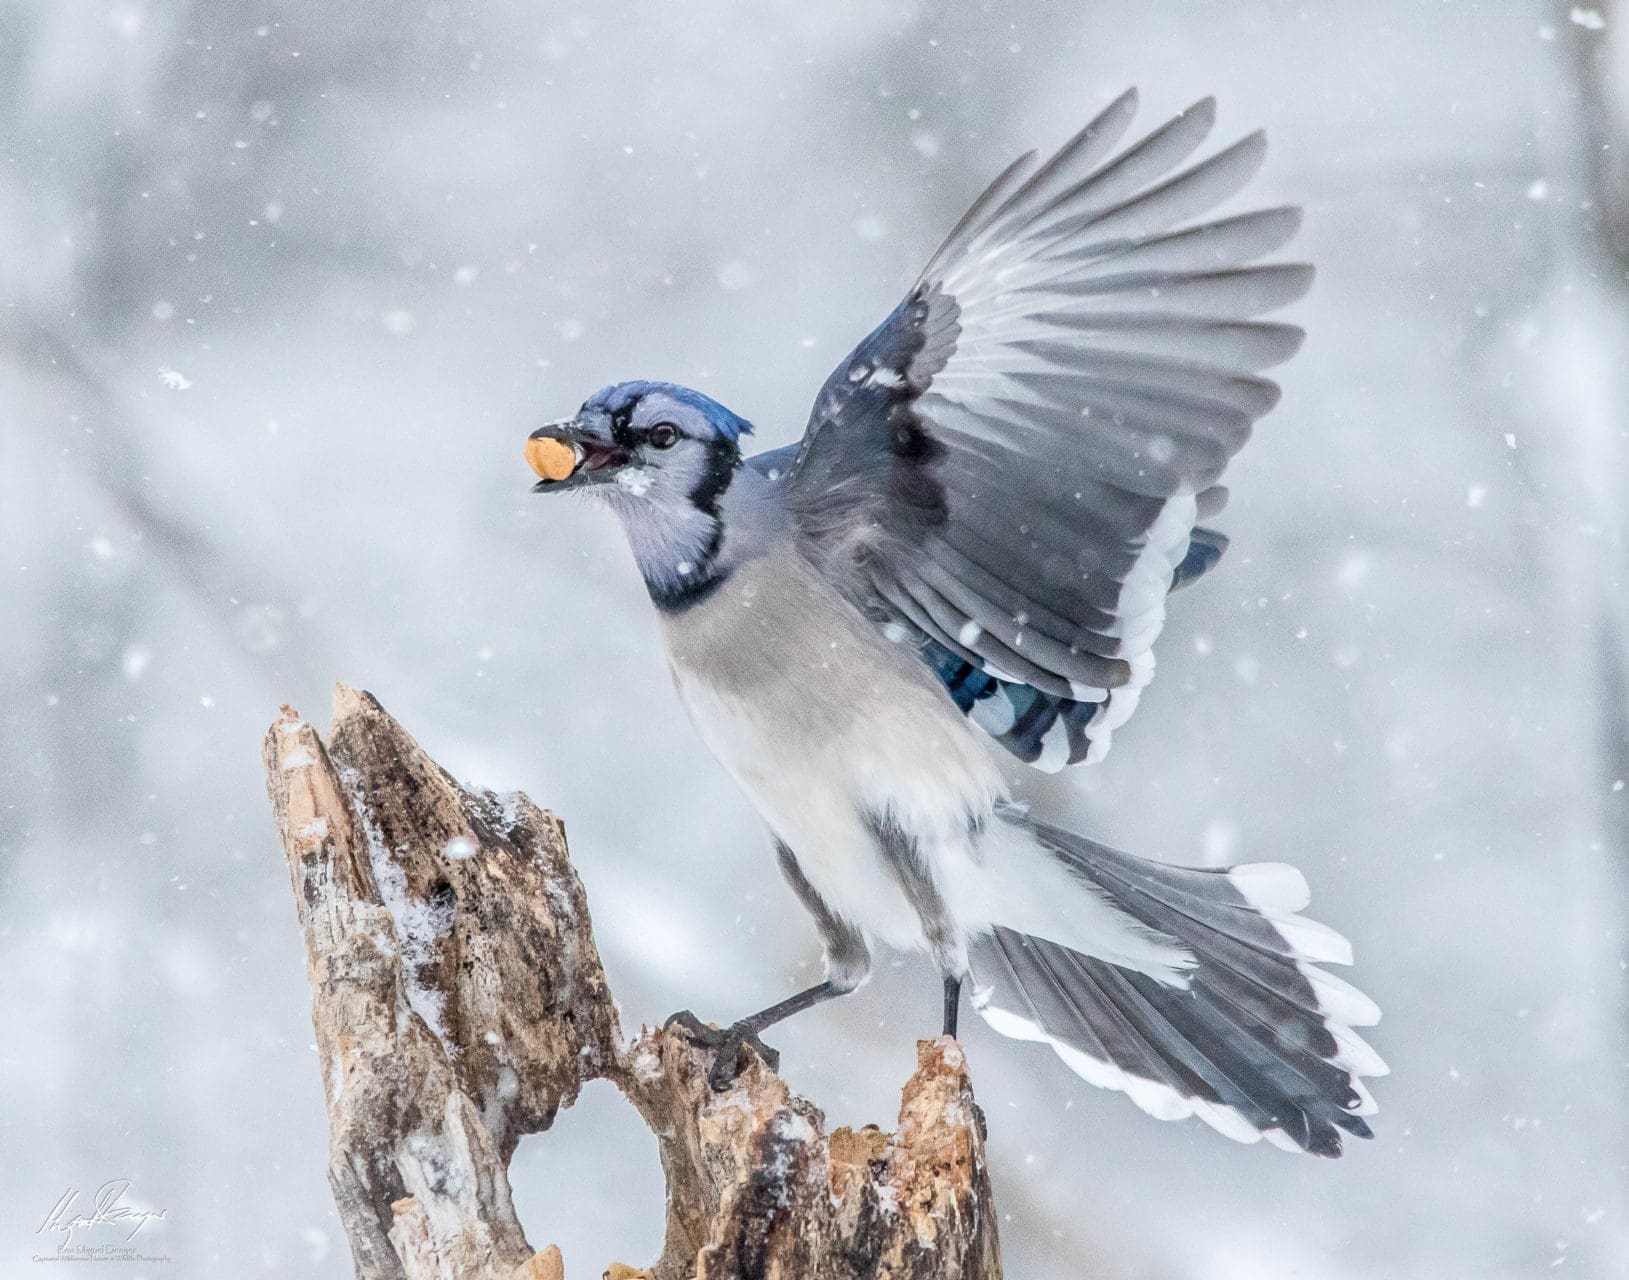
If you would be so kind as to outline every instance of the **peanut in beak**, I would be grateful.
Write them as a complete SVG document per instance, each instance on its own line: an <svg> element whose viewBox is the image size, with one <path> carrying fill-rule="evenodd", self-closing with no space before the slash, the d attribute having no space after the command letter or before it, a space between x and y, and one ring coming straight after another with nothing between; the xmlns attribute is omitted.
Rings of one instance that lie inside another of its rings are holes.
<svg viewBox="0 0 1629 1280"><path fill-rule="evenodd" d="M572 445L562 440L545 437L527 438L524 452L527 463L540 478L551 481L561 481L572 475L578 465L579 455Z"/></svg>

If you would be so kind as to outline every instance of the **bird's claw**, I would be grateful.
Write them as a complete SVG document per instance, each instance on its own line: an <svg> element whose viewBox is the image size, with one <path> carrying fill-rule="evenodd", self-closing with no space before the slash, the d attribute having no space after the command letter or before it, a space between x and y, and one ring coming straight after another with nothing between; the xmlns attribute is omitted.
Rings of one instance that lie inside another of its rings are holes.
<svg viewBox="0 0 1629 1280"><path fill-rule="evenodd" d="M706 1047L714 1044L723 1033L721 1029L713 1025L704 1023L690 1010L684 1009L671 1014L663 1023L663 1031L677 1027L691 1043Z"/></svg>
<svg viewBox="0 0 1629 1280"><path fill-rule="evenodd" d="M777 1051L764 1044L756 1033L737 1024L722 1028L704 1023L689 1010L682 1010L667 1018L663 1029L676 1027L687 1041L699 1047L713 1051L714 1057L708 1072L709 1085L716 1093L725 1090L745 1067L743 1049L749 1046L772 1071L778 1069L779 1055Z"/></svg>

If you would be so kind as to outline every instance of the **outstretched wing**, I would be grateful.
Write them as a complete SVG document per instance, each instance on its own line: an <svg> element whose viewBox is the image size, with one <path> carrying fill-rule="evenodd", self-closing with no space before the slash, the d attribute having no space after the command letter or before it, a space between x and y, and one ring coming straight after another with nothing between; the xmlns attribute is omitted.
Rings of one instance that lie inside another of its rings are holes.
<svg viewBox="0 0 1629 1280"><path fill-rule="evenodd" d="M1128 91L1038 168L1029 154L1001 174L963 217L905 300L827 379L785 485L809 553L890 635L917 645L966 712L1018 756L1048 771L1101 756L1151 678L1167 592L1207 570L1227 540L1196 525L1222 508L1221 472L1278 397L1278 386L1257 374L1295 353L1302 330L1257 318L1303 296L1313 276L1308 265L1258 265L1297 230L1299 210L1271 209L1195 224L1194 220L1239 191L1262 163L1265 142L1258 132L1198 163L1186 164L1213 126L1214 104L1208 99L1111 157L1137 106Z"/></svg>

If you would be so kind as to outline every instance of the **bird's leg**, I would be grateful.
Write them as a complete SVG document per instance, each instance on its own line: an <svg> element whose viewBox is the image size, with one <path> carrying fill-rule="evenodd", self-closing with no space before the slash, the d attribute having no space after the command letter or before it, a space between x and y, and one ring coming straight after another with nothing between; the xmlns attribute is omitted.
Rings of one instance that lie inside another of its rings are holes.
<svg viewBox="0 0 1629 1280"><path fill-rule="evenodd" d="M790 847L778 839L775 846L780 867L791 888L814 918L824 946L827 980L724 1028L709 1027L687 1009L675 1014L663 1025L678 1026L692 1043L717 1050L708 1078L714 1090L723 1090L742 1069L742 1047L750 1045L772 1070L778 1067L779 1055L760 1041L759 1033L771 1025L822 1002L853 991L864 982L870 968L869 950L862 935L854 926L837 916L808 881Z"/></svg>
<svg viewBox="0 0 1629 1280"><path fill-rule="evenodd" d="M682 1010L669 1017L663 1026L677 1026L691 1043L714 1050L715 1055L708 1077L714 1091L725 1089L743 1068L742 1049L749 1045L772 1070L778 1067L779 1053L762 1043L758 1034L773 1024L824 1001L846 993L847 988L828 980L796 994L723 1028L716 1028L703 1023L689 1010Z"/></svg>
<svg viewBox="0 0 1629 1280"><path fill-rule="evenodd" d="M961 977L967 970L966 937L944 901L937 882L917 840L889 815L870 819L870 827L884 861L919 919L928 949L943 976L943 1035L954 1038L957 1031Z"/></svg>
<svg viewBox="0 0 1629 1280"><path fill-rule="evenodd" d="M958 976L946 975L943 980L943 1035L953 1038L957 1037L960 989L962 979Z"/></svg>

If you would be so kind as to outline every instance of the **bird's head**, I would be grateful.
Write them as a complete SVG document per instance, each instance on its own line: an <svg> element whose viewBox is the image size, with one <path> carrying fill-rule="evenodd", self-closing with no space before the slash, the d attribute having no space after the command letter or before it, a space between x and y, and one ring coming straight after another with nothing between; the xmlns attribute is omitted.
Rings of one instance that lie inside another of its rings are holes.
<svg viewBox="0 0 1629 1280"><path fill-rule="evenodd" d="M541 426L528 437L525 457L541 478L532 491L544 494L601 485L600 493L615 500L634 499L656 506L685 501L708 509L714 505L741 459L740 435L752 432L752 425L704 394L672 383L637 381L608 386L588 398L575 416Z"/></svg>
<svg viewBox="0 0 1629 1280"><path fill-rule="evenodd" d="M672 383L637 381L608 386L587 399L574 417L543 425L526 440L526 460L540 477L532 491L550 493L579 490L603 497L620 517L652 594L661 604L668 597L679 598L709 577L723 537L720 502L742 460L740 436L753 430L751 424L704 394Z"/></svg>

